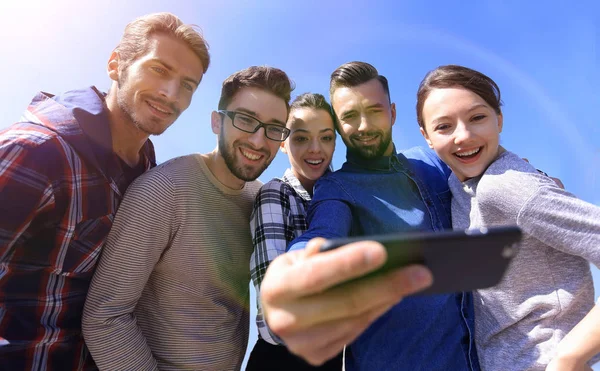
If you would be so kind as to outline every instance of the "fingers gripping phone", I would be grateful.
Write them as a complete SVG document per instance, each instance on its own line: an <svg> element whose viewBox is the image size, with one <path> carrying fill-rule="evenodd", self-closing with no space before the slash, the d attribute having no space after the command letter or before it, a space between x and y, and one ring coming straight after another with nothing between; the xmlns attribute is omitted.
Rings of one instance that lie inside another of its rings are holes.
<svg viewBox="0 0 600 371"><path fill-rule="evenodd" d="M462 231L427 232L414 232L387 234L327 240L321 247L320 252L329 251L350 243L369 240L380 242L386 249L388 256L386 263L374 274L413 264L422 264L428 267L433 275L433 285L417 294L418 295L468 291L490 287L500 282L512 258L521 239L521 230L515 226L473 229Z"/></svg>

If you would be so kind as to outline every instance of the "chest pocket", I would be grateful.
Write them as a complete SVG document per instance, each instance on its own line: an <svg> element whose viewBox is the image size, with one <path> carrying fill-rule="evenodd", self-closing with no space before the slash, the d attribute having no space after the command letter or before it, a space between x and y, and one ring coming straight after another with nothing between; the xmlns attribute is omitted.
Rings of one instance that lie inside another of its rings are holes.
<svg viewBox="0 0 600 371"><path fill-rule="evenodd" d="M449 224L451 227L451 199L452 195L450 190L446 190L442 192L437 194L437 196L443 207L444 213L445 211L445 216L450 223Z"/></svg>
<svg viewBox="0 0 600 371"><path fill-rule="evenodd" d="M62 274L68 276L91 275L94 269L102 248L107 237L113 222L114 214L111 214L79 222L76 226L62 265Z"/></svg>

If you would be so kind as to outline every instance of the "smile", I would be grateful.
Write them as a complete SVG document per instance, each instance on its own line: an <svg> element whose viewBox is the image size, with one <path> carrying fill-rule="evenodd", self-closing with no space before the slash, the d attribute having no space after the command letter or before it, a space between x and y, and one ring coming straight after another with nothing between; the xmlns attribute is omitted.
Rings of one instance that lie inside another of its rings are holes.
<svg viewBox="0 0 600 371"><path fill-rule="evenodd" d="M455 155L462 158L469 157L473 156L479 153L482 147L478 147L478 148L471 150L463 152L456 152Z"/></svg>
<svg viewBox="0 0 600 371"><path fill-rule="evenodd" d="M305 162L307 162L309 164L313 165L317 165L321 164L324 160L323 159L317 160L310 160L306 159Z"/></svg>
<svg viewBox="0 0 600 371"><path fill-rule="evenodd" d="M240 148L240 151L244 157L250 160L255 161L260 159L264 156L262 155L252 153Z"/></svg>
<svg viewBox="0 0 600 371"><path fill-rule="evenodd" d="M146 101L149 106L155 110L166 115L170 115L172 112L166 110L156 106L148 101Z"/></svg>

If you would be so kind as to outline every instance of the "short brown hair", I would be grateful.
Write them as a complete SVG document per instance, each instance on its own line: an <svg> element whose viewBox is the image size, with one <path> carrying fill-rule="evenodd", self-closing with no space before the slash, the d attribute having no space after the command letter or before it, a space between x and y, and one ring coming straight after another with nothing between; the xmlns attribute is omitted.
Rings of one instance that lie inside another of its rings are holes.
<svg viewBox="0 0 600 371"><path fill-rule="evenodd" d="M367 82L373 79L377 79L381 84L391 104L388 81L386 77L379 74L377 69L372 65L365 62L355 61L346 63L337 68L331 75L330 82L330 99L333 104L333 95L336 89L342 87L354 87Z"/></svg>
<svg viewBox="0 0 600 371"><path fill-rule="evenodd" d="M277 68L266 66L252 66L237 72L229 76L223 83L220 98L218 105L218 110L224 110L231 102L235 94L241 89L245 87L255 87L267 91L284 100L287 108L289 112L289 104L291 93L294 88L294 84L289 78L285 72Z"/></svg>
<svg viewBox="0 0 600 371"><path fill-rule="evenodd" d="M422 112L425 101L432 90L438 88L447 88L460 87L473 92L479 96L500 116L502 103L500 90L497 84L491 78L480 72L469 68L457 65L445 65L428 72L420 84L417 94L417 102L416 107L417 115L417 119L419 126L425 129Z"/></svg>
<svg viewBox="0 0 600 371"><path fill-rule="evenodd" d="M201 32L196 25L185 24L176 16L170 13L164 12L145 15L135 19L126 26L124 33L119 43L115 49L123 63L125 68L138 58L147 52L149 45L149 37L155 33L161 33L172 36L186 43L194 52L199 58L204 69L203 73L206 73L210 63L210 56L208 50L208 44L201 34Z"/></svg>

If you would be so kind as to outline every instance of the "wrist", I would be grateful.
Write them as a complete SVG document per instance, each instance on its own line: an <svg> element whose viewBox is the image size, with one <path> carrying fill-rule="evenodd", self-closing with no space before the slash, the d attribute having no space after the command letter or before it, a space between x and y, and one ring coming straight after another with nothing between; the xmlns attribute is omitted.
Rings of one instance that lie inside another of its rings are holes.
<svg viewBox="0 0 600 371"><path fill-rule="evenodd" d="M575 351L560 351L560 349L558 353L553 361L558 364L564 366L564 369L567 369L567 365L571 369L579 369L585 365L588 360L581 354Z"/></svg>

